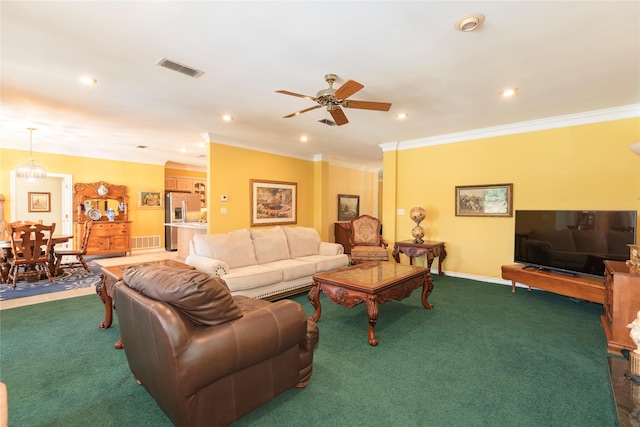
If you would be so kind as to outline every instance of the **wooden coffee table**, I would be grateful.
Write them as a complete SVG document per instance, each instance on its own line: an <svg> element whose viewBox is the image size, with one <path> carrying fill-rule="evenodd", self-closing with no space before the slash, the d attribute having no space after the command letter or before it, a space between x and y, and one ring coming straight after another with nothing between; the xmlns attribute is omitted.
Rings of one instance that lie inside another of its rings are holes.
<svg viewBox="0 0 640 427"><path fill-rule="evenodd" d="M106 329L111 326L113 318L113 304L111 296L111 292L115 283L122 279L124 271L127 267L141 264L171 267L181 269L196 269L193 267L174 260L167 259L158 261L133 263L101 268L101 276L102 280L96 286L96 293L99 295L105 306L105 319L99 325L99 329ZM120 338L114 346L117 349L122 349L122 343Z"/></svg>
<svg viewBox="0 0 640 427"><path fill-rule="evenodd" d="M399 301L410 296L414 289L422 286L422 304L426 310L434 307L427 299L434 286L430 271L426 268L383 261L372 261L319 274L313 275L313 284L308 296L309 300L316 310L311 319L316 322L320 319L321 307L319 296L321 291L328 297L331 302L350 308L364 302L366 306L368 318L368 339L370 345L375 346L378 342L375 336L374 328L378 317L378 305L393 300Z"/></svg>

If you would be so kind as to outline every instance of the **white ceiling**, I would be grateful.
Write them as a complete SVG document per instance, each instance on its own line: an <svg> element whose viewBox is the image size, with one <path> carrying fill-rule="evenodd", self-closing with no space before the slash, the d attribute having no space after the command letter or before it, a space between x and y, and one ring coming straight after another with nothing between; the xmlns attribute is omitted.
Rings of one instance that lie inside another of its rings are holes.
<svg viewBox="0 0 640 427"><path fill-rule="evenodd" d="M615 107L640 105L640 1L401 2L397 1L353 2L225 2L7 1L0 2L1 32L2 147L29 150L29 126L38 128L33 137L35 151L163 164L168 161L205 166L205 149L196 146L209 138L213 141L310 159L319 154L324 159L375 168L381 166L382 151L380 145ZM282 116L315 105L310 100L274 93L280 89L313 96L326 86L324 74L338 74L337 87L351 78L366 86L351 99L393 103L390 112L344 109L350 124L332 127L316 122L330 115L322 108L285 120ZM454 30L455 21L472 12L486 15L484 26L468 34ZM163 57L206 72L197 80L155 65ZM515 98L500 98L498 92L513 85L521 90ZM95 86L83 86L76 80L85 73L99 80ZM405 122L394 118L399 111L410 114ZM225 112L235 118L230 124L220 119ZM306 144L298 140L303 133L310 138Z"/></svg>

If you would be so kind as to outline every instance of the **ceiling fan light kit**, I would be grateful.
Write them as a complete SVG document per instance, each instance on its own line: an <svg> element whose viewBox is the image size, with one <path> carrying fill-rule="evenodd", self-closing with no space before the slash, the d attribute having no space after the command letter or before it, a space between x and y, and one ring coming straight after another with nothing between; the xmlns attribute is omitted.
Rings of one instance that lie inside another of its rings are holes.
<svg viewBox="0 0 640 427"><path fill-rule="evenodd" d="M329 87L317 92L316 97L313 97L279 89L275 92L287 95L299 97L315 101L318 105L295 112L285 116L282 118L290 118L321 107L325 107L332 117L336 125L341 126L349 122L342 108L350 108L381 111L388 111L392 104L384 102L379 102L348 100L349 97L364 88L364 85L350 79L337 89L333 89L333 84L338 77L334 74L327 74L324 77ZM327 120L322 123L329 124Z"/></svg>
<svg viewBox="0 0 640 427"><path fill-rule="evenodd" d="M474 31L475 30L482 25L485 19L484 15L476 13L470 14L461 18L455 23L454 28L459 31L466 32Z"/></svg>

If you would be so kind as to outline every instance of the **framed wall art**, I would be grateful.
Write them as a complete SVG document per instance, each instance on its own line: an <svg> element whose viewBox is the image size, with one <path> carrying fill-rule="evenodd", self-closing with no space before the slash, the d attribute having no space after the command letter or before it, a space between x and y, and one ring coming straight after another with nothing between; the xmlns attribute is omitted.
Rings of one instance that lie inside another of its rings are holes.
<svg viewBox="0 0 640 427"><path fill-rule="evenodd" d="M512 202L513 198L513 184L497 184L493 185L455 186L455 216L482 216L513 217L513 211Z"/></svg>
<svg viewBox="0 0 640 427"><path fill-rule="evenodd" d="M28 192L28 212L51 212L51 204L50 206L51 192Z"/></svg>
<svg viewBox="0 0 640 427"><path fill-rule="evenodd" d="M297 183L275 181L257 180L250 180L251 226L274 225L297 224Z"/></svg>
<svg viewBox="0 0 640 427"><path fill-rule="evenodd" d="M140 189L137 193L137 207L140 209L164 209L164 195L162 190L144 190Z"/></svg>
<svg viewBox="0 0 640 427"><path fill-rule="evenodd" d="M359 216L359 195L354 195L338 194L338 221L348 221Z"/></svg>

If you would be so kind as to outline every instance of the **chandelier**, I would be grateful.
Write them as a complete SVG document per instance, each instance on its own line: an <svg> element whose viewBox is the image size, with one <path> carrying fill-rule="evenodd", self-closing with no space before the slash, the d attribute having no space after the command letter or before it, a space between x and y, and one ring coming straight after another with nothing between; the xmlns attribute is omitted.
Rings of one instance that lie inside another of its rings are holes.
<svg viewBox="0 0 640 427"><path fill-rule="evenodd" d="M30 150L29 159L26 163L18 165L16 168L16 177L29 179L29 180L46 178L47 173L45 168L35 163L32 154L32 134L34 130L38 130L35 128L27 128L30 132Z"/></svg>

